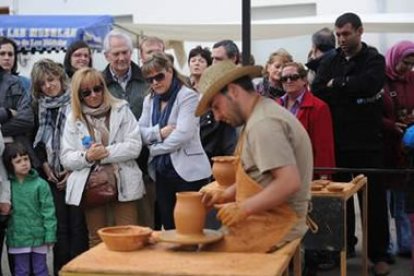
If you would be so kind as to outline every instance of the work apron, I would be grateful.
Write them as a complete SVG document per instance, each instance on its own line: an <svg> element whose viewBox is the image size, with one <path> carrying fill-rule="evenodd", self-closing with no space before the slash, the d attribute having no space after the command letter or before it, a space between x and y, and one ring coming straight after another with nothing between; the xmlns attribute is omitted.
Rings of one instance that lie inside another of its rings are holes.
<svg viewBox="0 0 414 276"><path fill-rule="evenodd" d="M274 251L284 244L283 239L297 222L298 218L296 214L287 203L283 203L271 210L266 211L251 215L244 220L232 226L221 228L225 233L224 238L219 242L209 245L206 249L210 251L231 252L257 252L264 253ZM237 159L236 182L236 202L240 203L249 198L262 191L263 187L250 177L244 170L241 160L241 150L244 138L244 133L241 134L236 153Z"/></svg>

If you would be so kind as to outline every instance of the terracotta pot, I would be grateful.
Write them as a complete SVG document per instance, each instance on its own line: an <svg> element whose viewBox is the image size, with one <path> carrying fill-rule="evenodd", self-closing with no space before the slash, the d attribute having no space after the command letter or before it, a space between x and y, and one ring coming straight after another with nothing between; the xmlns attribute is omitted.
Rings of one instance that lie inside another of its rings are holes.
<svg viewBox="0 0 414 276"><path fill-rule="evenodd" d="M199 192L179 192L175 194L177 198L174 213L174 219L177 233L184 235L203 235L203 231L205 223L206 211L204 206L201 200L203 195Z"/></svg>
<svg viewBox="0 0 414 276"><path fill-rule="evenodd" d="M237 156L216 156L212 158L213 163L214 161L212 168L212 172L215 179L218 183L219 185L227 187L235 183L236 167Z"/></svg>
<svg viewBox="0 0 414 276"><path fill-rule="evenodd" d="M144 247L147 243L152 233L151 229L146 227L142 227L134 225L127 225L123 226L118 226L102 228L98 230L98 234L101 238L109 250L116 251L133 251Z"/></svg>

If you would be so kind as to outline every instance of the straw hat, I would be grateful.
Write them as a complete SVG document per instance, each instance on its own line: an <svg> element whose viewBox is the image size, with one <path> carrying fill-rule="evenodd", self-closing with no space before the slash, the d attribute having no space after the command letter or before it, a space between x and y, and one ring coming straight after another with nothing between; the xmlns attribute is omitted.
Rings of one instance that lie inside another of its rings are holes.
<svg viewBox="0 0 414 276"><path fill-rule="evenodd" d="M262 66L236 66L233 62L229 60L225 60L215 64L206 69L203 73L200 80L199 84L198 89L203 95L197 107L196 112L196 116L200 116L207 111L214 96L219 93L221 89L231 82L235 80L244 76L249 76L252 78L261 76Z"/></svg>

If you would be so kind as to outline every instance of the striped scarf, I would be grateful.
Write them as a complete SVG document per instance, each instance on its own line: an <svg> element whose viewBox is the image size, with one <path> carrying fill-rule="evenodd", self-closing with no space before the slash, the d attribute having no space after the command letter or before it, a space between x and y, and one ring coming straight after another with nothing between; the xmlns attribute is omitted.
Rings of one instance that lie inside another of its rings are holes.
<svg viewBox="0 0 414 276"><path fill-rule="evenodd" d="M39 113L38 120L39 126L34 143L34 148L42 141L45 145L48 162L54 170L54 172L61 172L61 167L59 158L60 150L60 141L66 121L66 112L70 105L70 93L69 90L64 93L56 97L42 96L38 99L38 109ZM53 110L57 110L57 115L55 119L52 114Z"/></svg>

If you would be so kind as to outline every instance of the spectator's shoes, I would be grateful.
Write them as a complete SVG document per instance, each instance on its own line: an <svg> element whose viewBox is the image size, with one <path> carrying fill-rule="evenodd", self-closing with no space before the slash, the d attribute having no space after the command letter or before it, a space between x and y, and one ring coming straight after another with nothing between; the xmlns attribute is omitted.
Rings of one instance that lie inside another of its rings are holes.
<svg viewBox="0 0 414 276"><path fill-rule="evenodd" d="M390 272L390 268L387 262L383 261L382 261L375 263L372 269L373 269L373 274L376 276L384 276L389 274Z"/></svg>

